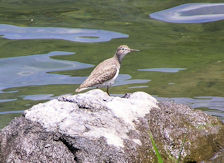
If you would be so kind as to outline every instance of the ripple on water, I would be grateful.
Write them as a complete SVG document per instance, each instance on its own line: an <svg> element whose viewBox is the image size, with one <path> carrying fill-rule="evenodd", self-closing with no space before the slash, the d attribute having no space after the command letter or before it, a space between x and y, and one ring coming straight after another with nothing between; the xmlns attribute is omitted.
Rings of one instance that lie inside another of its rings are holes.
<svg viewBox="0 0 224 163"><path fill-rule="evenodd" d="M24 110L19 110L15 111L10 111L0 112L0 115L15 114L20 114L24 113Z"/></svg>
<svg viewBox="0 0 224 163"><path fill-rule="evenodd" d="M83 69L93 67L93 65L87 64L82 63L73 61L59 60L51 58L52 56L63 55L71 55L75 53L69 52L55 51L47 54L40 54L28 56L24 56L8 58L4 58L0 59L0 74L5 74L0 77L0 91L9 88L16 87L20 87L36 85L40 85L61 84L79 84L83 81L84 77L73 77L68 75L54 74L48 72L62 71Z"/></svg>
<svg viewBox="0 0 224 163"><path fill-rule="evenodd" d="M151 80L139 79L132 79L132 77L130 75L126 74L119 74L118 78L117 78L115 83L114 86L126 85L133 84L138 84L147 83Z"/></svg>
<svg viewBox="0 0 224 163"><path fill-rule="evenodd" d="M223 20L224 18L224 3L190 3L188 4L184 4L179 6L164 10L160 11L150 14L150 16L151 18L166 22L177 23L203 23L216 21Z"/></svg>
<svg viewBox="0 0 224 163"><path fill-rule="evenodd" d="M202 110L207 113L211 115L213 115L219 117L224 121L224 101L224 97L205 96L204 96L198 96L200 97L189 98L185 97L167 98L160 98L158 99L165 100L172 100L177 103L182 104L188 105L189 106L194 109Z"/></svg>
<svg viewBox="0 0 224 163"><path fill-rule="evenodd" d="M23 97L24 100L30 100L34 101L49 100L55 98L53 94L39 94L37 95L28 95Z"/></svg>
<svg viewBox="0 0 224 163"><path fill-rule="evenodd" d="M146 71L157 72L172 73L176 73L182 70L186 70L186 68L153 68L149 69L138 69L138 71Z"/></svg>
<svg viewBox="0 0 224 163"><path fill-rule="evenodd" d="M128 87L130 89L137 89L144 88L148 88L148 86L144 85L140 86L136 86Z"/></svg>
<svg viewBox="0 0 224 163"><path fill-rule="evenodd" d="M128 38L128 36L129 35L116 32L108 31L104 30L92 29L69 28L49 27L20 27L12 25L0 24L0 36L7 39L16 39L14 40L20 39L18 40L25 39L58 39L71 41L78 42L88 43L99 42L104 42L112 40L110 39L121 38Z"/></svg>
<svg viewBox="0 0 224 163"><path fill-rule="evenodd" d="M51 58L51 56L64 55L71 55L75 53L69 52L55 51L47 54L40 54L28 56L24 56L8 58L4 58L0 59L0 74L4 74L0 79L0 91L8 88L19 87L31 86L36 85L36 86L41 85L65 84L80 84L84 81L86 77L77 77L66 75L57 74L49 73L50 72L60 71L73 70L83 69L93 67L93 65L76 62L73 61L59 60ZM116 86L120 85L133 84L142 83L146 83L150 80L132 79L131 80L131 76L127 74L120 74L115 84ZM41 94L36 98L43 98Z"/></svg>
<svg viewBox="0 0 224 163"><path fill-rule="evenodd" d="M16 101L18 99L0 99L0 103L11 102L12 101Z"/></svg>

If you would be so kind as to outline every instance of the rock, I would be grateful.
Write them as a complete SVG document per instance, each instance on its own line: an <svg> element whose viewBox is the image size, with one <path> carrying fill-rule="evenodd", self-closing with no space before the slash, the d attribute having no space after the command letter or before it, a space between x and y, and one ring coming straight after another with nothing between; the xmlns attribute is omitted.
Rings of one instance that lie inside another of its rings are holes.
<svg viewBox="0 0 224 163"><path fill-rule="evenodd" d="M50 101L36 105L25 111L23 116L16 118L0 132L0 159L4 162L81 162L85 163L89 162L93 163L104 162L152 162L155 158L148 132L151 132L159 150L165 159L170 157L177 158L183 144L185 144L181 155L184 161L196 161L207 160L212 157L215 153L221 151L224 145L223 137L224 129L223 123L215 117L209 116L200 111L193 111L187 106L175 104L171 102L159 102L154 98L148 94L143 92L137 92L127 95L123 98L117 97L111 97L101 90L96 89L85 93L76 95L66 95ZM187 142L182 143L185 137Z"/></svg>
<svg viewBox="0 0 224 163"><path fill-rule="evenodd" d="M9 126L5 127L0 134L0 162L2 163L13 162L17 163L34 162L74 162L74 157L70 150L63 143L63 141L54 141L55 133L47 132L41 127L38 123L27 120L22 116L17 118L11 122Z"/></svg>
<svg viewBox="0 0 224 163"><path fill-rule="evenodd" d="M185 162L198 162L211 159L213 155L223 150L224 144L224 137L222 136L224 133L224 126L222 122L215 117L210 116L205 113L201 111L195 111L191 109L186 105L176 104L172 102L160 102L158 105L160 109L152 108L150 114L146 116L149 121L149 129L153 135L154 139L164 158L168 158L171 156L176 159L177 159L183 145L184 149L181 153L181 156ZM143 151L144 155L147 155L146 149L150 148L152 146L149 144L145 144L139 148ZM140 141L146 141L145 139ZM224 155L220 156L223 157Z"/></svg>

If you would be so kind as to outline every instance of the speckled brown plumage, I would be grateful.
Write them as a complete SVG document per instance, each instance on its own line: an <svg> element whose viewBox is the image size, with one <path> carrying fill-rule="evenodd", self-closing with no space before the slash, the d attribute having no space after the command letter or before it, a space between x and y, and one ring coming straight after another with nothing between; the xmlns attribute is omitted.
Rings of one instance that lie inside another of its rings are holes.
<svg viewBox="0 0 224 163"><path fill-rule="evenodd" d="M80 86L76 91L77 92L81 91L84 88L92 87L98 85L102 84L107 81L110 80L116 75L117 71L119 71L120 67L120 65L117 59L116 60L116 56L113 57L108 59L102 62L93 70L89 76Z"/></svg>
<svg viewBox="0 0 224 163"><path fill-rule="evenodd" d="M118 47L114 56L102 62L97 66L94 69L86 80L81 84L79 88L76 89L76 92L80 92L91 87L107 87L107 92L109 95L109 88L114 82L118 75L120 67L121 62L124 56L129 53L133 51L137 51L139 50L131 49L126 45L122 45Z"/></svg>

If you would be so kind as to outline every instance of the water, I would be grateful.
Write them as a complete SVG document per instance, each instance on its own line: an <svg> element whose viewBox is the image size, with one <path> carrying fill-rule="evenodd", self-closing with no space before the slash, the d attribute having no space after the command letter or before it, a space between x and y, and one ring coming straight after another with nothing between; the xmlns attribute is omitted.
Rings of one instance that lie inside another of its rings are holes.
<svg viewBox="0 0 224 163"><path fill-rule="evenodd" d="M118 38L128 38L128 35L115 32L108 31L102 30L86 29L66 28L46 27L20 27L11 25L1 24L0 25L0 34L2 38L18 40L29 39L58 39L71 41L87 43L102 42L110 41L111 39Z"/></svg>
<svg viewBox="0 0 224 163"><path fill-rule="evenodd" d="M60 71L75 70L93 67L93 65L76 62L59 60L53 59L51 57L59 55L71 55L75 53L69 52L55 51L47 54L37 54L29 56L22 56L18 57L4 58L0 59L0 74L3 74L0 79L0 92L8 88L17 87L22 87L34 85L39 85L62 84L80 84L84 77L73 77L66 75L53 74L49 72Z"/></svg>
<svg viewBox="0 0 224 163"><path fill-rule="evenodd" d="M156 97L160 100L170 100L189 105L194 109L199 109L224 120L224 48L223 43L224 21L199 24L176 24L163 22L149 18L149 14L183 4L185 2L175 0L167 2L155 0L129 1L104 1L88 0L82 1L60 0L50 0L46 2L42 0L25 2L16 0L0 1L0 121L0 129L8 124L14 117L22 114L24 110L29 108L35 104L56 98L63 94L74 94L74 91L89 74L95 65L101 61L112 56L119 45L126 44L135 49L140 49L140 52L129 54L124 58L119 76L111 92L114 96L121 96L127 92L144 91ZM195 10L183 13L185 17L197 13ZM205 13L207 8L199 11Z"/></svg>
<svg viewBox="0 0 224 163"><path fill-rule="evenodd" d="M172 73L176 73L182 70L185 70L185 68L153 68L149 69L139 69L139 71L144 71L159 72Z"/></svg>
<svg viewBox="0 0 224 163"><path fill-rule="evenodd" d="M154 18L162 21L174 23L203 23L216 21L224 19L224 3L193 3L191 4L184 4L176 7L161 11L150 14L150 17Z"/></svg>

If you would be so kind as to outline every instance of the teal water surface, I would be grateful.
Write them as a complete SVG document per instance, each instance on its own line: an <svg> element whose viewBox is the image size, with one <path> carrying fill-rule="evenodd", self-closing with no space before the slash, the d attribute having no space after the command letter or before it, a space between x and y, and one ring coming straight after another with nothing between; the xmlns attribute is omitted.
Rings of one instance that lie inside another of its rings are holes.
<svg viewBox="0 0 224 163"><path fill-rule="evenodd" d="M199 24L178 24L162 22L149 18L149 14L186 3L185 1L173 0L169 1L155 0L110 1L98 0L84 0L80 1L66 0L50 0L46 1L40 0L24 1L14 0L0 1L0 119L0 128L4 127L15 117L21 115L23 111L38 103L51 99L63 94L74 94L74 91L89 74L95 65L101 61L112 56L119 45L126 44L132 48L141 50L140 52L127 55L123 61L119 77L111 92L114 96L137 91L144 91L156 97L160 100L170 100L189 105L195 109L199 109L224 120L224 25L224 21ZM191 0L187 3L196 2Z"/></svg>

